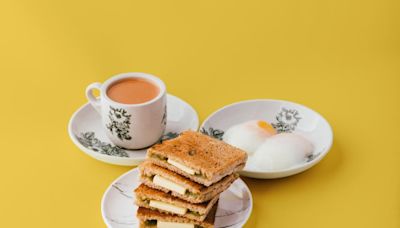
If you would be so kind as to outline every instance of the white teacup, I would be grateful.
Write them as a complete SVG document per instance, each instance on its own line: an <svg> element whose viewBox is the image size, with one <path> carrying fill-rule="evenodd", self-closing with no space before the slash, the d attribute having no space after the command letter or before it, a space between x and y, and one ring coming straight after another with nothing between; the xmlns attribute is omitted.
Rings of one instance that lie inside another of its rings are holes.
<svg viewBox="0 0 400 228"><path fill-rule="evenodd" d="M160 79L152 75L144 73L124 73L113 76L102 84L98 82L90 84L86 89L86 95L90 103L101 116L103 127L108 137L114 144L127 149L139 149L147 147L159 141L163 134L166 126L166 86ZM130 78L139 79L148 81L158 87L159 91L158 95L152 99L143 103L137 104L126 104L117 102L111 99L107 94L108 87L121 80ZM100 98L96 98L92 93L94 89L100 90Z"/></svg>

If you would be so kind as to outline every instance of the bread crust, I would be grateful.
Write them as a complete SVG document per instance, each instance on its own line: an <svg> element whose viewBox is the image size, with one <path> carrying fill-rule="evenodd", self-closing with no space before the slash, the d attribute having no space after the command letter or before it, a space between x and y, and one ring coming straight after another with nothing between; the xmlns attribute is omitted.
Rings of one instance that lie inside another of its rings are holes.
<svg viewBox="0 0 400 228"><path fill-rule="evenodd" d="M163 192L172 194L174 196L193 203L201 203L210 200L227 189L239 176L237 173L234 173L225 177L221 180L219 182L215 183L208 187L205 186L192 181L182 176L162 167L158 166L153 163L149 161L145 161L139 166L140 172L140 179L142 183L150 187L163 191ZM151 179L148 178L148 176L153 176L158 175L185 187L193 194L181 194L162 187L154 184Z"/></svg>
<svg viewBox="0 0 400 228"><path fill-rule="evenodd" d="M184 131L181 135L174 139L168 140L149 148L147 154L147 158L154 163L158 165L180 174L198 183L208 186L219 181L224 177L233 173L242 170L247 159L247 153L222 141L210 137L198 132L190 131ZM199 172L202 176L191 175L162 160L154 158L158 156L168 158L185 165Z"/></svg>

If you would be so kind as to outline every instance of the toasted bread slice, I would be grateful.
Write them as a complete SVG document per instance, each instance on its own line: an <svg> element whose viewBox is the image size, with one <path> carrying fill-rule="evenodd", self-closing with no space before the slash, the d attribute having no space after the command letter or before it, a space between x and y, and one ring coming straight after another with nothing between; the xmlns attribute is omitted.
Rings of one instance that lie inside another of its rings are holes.
<svg viewBox="0 0 400 228"><path fill-rule="evenodd" d="M221 180L215 183L208 187L205 186L192 181L184 177L165 168L156 165L149 161L145 161L139 166L140 172L140 178L142 183L148 186L165 192L170 193L174 196L193 203L200 203L208 201L224 191L240 176L236 173L231 174L225 177ZM160 176L180 186L186 190L184 194L177 192L170 188L169 189L159 185L154 180L154 176Z"/></svg>
<svg viewBox="0 0 400 228"><path fill-rule="evenodd" d="M247 157L247 153L224 142L210 137L198 132L190 131L184 131L181 135L174 139L168 140L149 148L147 154L147 158L154 163L186 177L195 182L208 186L219 181L224 177L240 170L244 168Z"/></svg>
<svg viewBox="0 0 400 228"><path fill-rule="evenodd" d="M215 196L214 198L207 202L196 204L190 203L166 193L149 187L143 184L142 184L135 190L136 198L136 203L139 207L143 207L148 208L153 210L157 210L164 213L175 214L194 220L199 221L203 221L207 216L209 212L218 200L219 195ZM164 206L167 205L167 207Z"/></svg>
<svg viewBox="0 0 400 228"><path fill-rule="evenodd" d="M183 217L177 215L165 214L158 211L142 207L139 207L137 211L137 216L140 221L140 228L157 228L157 223L162 222L182 223L185 224L193 224L195 228L214 228L215 215L217 208L217 202L210 212L205 220L200 222L200 221L193 220Z"/></svg>

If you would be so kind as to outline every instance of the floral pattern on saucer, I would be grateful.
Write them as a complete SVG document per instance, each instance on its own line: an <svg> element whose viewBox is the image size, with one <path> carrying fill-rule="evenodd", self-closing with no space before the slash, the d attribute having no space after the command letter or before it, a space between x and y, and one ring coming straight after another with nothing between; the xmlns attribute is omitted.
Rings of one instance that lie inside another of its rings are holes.
<svg viewBox="0 0 400 228"><path fill-rule="evenodd" d="M86 148L99 153L112 156L123 157L129 157L129 154L122 148L118 146L103 142L97 138L96 137L94 132L83 132L85 133L80 133L80 136L75 135L80 144ZM160 142L171 139L176 138L179 134L175 132L169 132L165 134L164 134L160 140Z"/></svg>
<svg viewBox="0 0 400 228"><path fill-rule="evenodd" d="M95 137L95 133L93 132L84 132L86 133L81 133L80 136L75 136L78 140L84 147L92 150L99 153L108 155L112 156L123 157L129 157L128 153L121 148L112 144L103 142L97 138Z"/></svg>
<svg viewBox="0 0 400 228"><path fill-rule="evenodd" d="M165 134L164 134L160 141L162 142L163 141L172 139L177 137L180 135L176 132L169 132Z"/></svg>

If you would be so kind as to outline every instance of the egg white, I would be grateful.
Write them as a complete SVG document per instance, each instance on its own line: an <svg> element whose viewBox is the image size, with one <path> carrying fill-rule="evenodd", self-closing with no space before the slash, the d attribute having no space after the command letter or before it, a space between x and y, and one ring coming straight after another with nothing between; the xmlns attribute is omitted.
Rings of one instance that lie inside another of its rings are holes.
<svg viewBox="0 0 400 228"><path fill-rule="evenodd" d="M256 151L259 146L265 142L265 140L272 135L261 128L257 125L258 120L253 120L255 121L250 121L230 127L223 135L223 141L231 145L241 149L251 155Z"/></svg>
<svg viewBox="0 0 400 228"><path fill-rule="evenodd" d="M252 157L250 157L248 162L254 163L251 166L261 170L278 170L287 169L301 163L305 162L308 156L313 152L314 148L311 142L306 139L300 135L295 134L291 133L282 133L273 136L269 138L261 145L258 148L254 153Z"/></svg>

